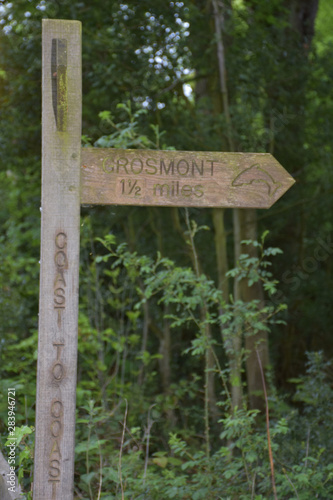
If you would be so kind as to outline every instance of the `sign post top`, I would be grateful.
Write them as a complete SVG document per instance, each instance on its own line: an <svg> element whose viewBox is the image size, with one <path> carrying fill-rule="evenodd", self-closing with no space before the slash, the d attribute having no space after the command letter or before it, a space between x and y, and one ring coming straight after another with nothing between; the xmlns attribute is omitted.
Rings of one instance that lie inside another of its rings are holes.
<svg viewBox="0 0 333 500"><path fill-rule="evenodd" d="M296 182L273 156L267 153L239 153L139 150L126 150L95 148L83 148L81 163L81 204L108 204L154 206L181 206L245 208L269 208Z"/></svg>

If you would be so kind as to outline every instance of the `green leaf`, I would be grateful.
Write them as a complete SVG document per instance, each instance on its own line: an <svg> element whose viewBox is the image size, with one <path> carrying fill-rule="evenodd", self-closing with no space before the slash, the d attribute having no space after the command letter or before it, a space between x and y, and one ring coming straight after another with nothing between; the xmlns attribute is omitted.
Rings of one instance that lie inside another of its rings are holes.
<svg viewBox="0 0 333 500"><path fill-rule="evenodd" d="M83 482L89 485L95 476L96 474L97 473L93 471L87 474L81 474L81 476L80 477Z"/></svg>
<svg viewBox="0 0 333 500"><path fill-rule="evenodd" d="M152 462L162 468L165 468L167 466L169 459L168 461L168 457L164 457L162 456L160 457L154 457L152 460Z"/></svg>
<svg viewBox="0 0 333 500"><path fill-rule="evenodd" d="M30 426L22 425L24 426L15 427L15 435L11 437L15 438L15 445L18 446L21 442L24 437L28 435L33 433L34 429L33 427L28 427ZM5 445L12 444L13 442L9 439L8 438Z"/></svg>

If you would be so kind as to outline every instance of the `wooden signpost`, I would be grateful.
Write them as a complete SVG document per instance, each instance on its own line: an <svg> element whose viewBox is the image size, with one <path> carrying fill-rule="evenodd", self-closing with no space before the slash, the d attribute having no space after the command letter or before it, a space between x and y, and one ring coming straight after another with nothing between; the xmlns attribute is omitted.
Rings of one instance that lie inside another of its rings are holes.
<svg viewBox="0 0 333 500"><path fill-rule="evenodd" d="M109 204L155 206L178 206L246 208L268 208L280 198L292 185L295 181L275 159L272 155L265 153L237 153L170 151L138 150L122 150L95 148L83 148L82 152L81 183L81 203L86 204Z"/></svg>
<svg viewBox="0 0 333 500"><path fill-rule="evenodd" d="M42 56L42 202L39 328L37 380L36 440L35 444L33 500L73 500L75 417L77 348L78 316L80 201L81 106L81 23L75 21L43 20Z"/></svg>
<svg viewBox="0 0 333 500"><path fill-rule="evenodd" d="M81 148L81 25L78 21L43 20L42 67L42 199L40 295L37 388L36 432L33 500L73 500L75 421L78 313L80 204L103 204L208 207L269 208L292 186L294 180L270 154L99 149L101 148Z"/></svg>

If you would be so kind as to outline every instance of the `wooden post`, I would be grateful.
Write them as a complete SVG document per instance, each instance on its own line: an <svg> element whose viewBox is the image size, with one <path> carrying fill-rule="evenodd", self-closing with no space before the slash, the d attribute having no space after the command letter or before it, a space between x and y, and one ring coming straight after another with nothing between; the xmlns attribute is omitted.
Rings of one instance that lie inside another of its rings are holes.
<svg viewBox="0 0 333 500"><path fill-rule="evenodd" d="M80 203L135 205L221 207L248 207L269 208L295 182L278 162L269 154L244 153L226 153L124 150L84 148L81 161L81 108L82 104L81 49L81 23L77 21L43 20L42 62L42 216L40 294L37 379L36 433L33 496L34 500L73 500L77 350L79 280ZM80 170L83 178L80 187Z"/></svg>
<svg viewBox="0 0 333 500"><path fill-rule="evenodd" d="M73 500L75 427L76 378L77 356L79 245L80 215L80 163L81 141L81 23L77 21L53 20L43 20L42 59L42 217L40 295L37 388L36 436L33 495L34 500Z"/></svg>
<svg viewBox="0 0 333 500"><path fill-rule="evenodd" d="M294 180L272 155L264 153L235 153L186 151L126 150L107 148L82 148L81 188L81 204L111 204L145 206L217 207L234 208L269 208L294 184Z"/></svg>

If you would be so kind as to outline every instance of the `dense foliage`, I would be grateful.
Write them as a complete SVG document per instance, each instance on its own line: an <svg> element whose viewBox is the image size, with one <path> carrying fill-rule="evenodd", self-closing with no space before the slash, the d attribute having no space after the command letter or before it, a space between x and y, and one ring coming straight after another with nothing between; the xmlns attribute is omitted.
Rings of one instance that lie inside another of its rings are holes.
<svg viewBox="0 0 333 500"><path fill-rule="evenodd" d="M218 213L211 210L165 208L111 207L82 207L75 499L145 498L150 499L333 499L332 342L332 210L332 148L333 100L331 92L333 60L332 18L330 0L310 1L259 0L101 1L18 0L0 3L0 131L1 253L0 390L5 395L9 387L16 387L19 458L18 475L27 499L33 478L33 458L37 345L40 203L40 72L41 18L81 19L83 26L83 144L103 147L196 150L270 151L295 178L298 184L268 211L257 213L259 236L245 242L239 255L231 210L223 214L226 268L221 282ZM1 449L5 454L7 431L7 400L0 400ZM268 337L270 364L262 367L261 344L250 341ZM248 379L252 369L259 371L259 388L255 392ZM225 74L218 55L221 34L225 57ZM236 284L245 284L250 293L239 297ZM228 88L224 93L221 73ZM248 345L255 345L252 358Z"/></svg>

